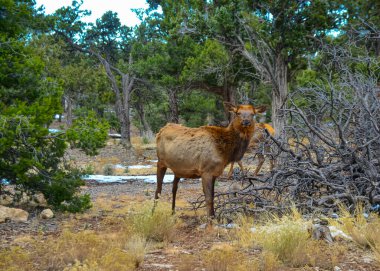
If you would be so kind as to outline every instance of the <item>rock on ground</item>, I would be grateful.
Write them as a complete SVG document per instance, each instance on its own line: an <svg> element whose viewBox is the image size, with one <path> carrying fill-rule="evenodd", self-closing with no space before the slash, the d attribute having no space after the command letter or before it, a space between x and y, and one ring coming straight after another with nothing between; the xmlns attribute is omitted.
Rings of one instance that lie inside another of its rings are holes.
<svg viewBox="0 0 380 271"><path fill-rule="evenodd" d="M41 212L40 217L40 218L45 219L50 219L54 217L54 214L51 209L45 209Z"/></svg>
<svg viewBox="0 0 380 271"><path fill-rule="evenodd" d="M0 206L0 223L7 222L5 221L9 220L17 222L26 222L28 219L29 213L21 209L5 207L6 206Z"/></svg>

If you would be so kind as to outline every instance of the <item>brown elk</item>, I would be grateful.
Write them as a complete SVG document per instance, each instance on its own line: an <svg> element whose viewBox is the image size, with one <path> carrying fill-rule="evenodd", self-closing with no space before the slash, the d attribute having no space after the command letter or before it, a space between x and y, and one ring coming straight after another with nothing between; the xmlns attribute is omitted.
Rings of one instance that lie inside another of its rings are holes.
<svg viewBox="0 0 380 271"><path fill-rule="evenodd" d="M157 163L157 186L155 197L157 200L161 194L163 179L168 167L173 171L174 175L172 194L172 210L175 211L175 206L176 194L180 178L201 178L203 190L205 198L208 217L214 217L214 187L216 178L222 174L225 168L229 163L241 160L248 146L255 129L255 123L253 116L257 113L261 113L265 111L266 107L262 106L256 108L251 105L243 105L235 106L229 103L224 104L229 111L234 113L234 118L231 122L228 127L206 126L202 126L198 128L189 128L181 125L169 123L159 131L156 138L158 162Z"/></svg>
<svg viewBox="0 0 380 271"><path fill-rule="evenodd" d="M259 162L253 176L257 176L261 169L265 161L265 157L264 153L270 153L270 146L266 142L268 138L265 130L267 130L269 134L273 136L275 132L274 128L270 125L265 123L256 124L256 128L249 145L248 149L251 149L259 159ZM233 171L234 162L232 162L227 177L231 178ZM272 170L275 162L272 157L270 160L270 170ZM237 161L237 162L242 172L243 170L243 166L242 161Z"/></svg>

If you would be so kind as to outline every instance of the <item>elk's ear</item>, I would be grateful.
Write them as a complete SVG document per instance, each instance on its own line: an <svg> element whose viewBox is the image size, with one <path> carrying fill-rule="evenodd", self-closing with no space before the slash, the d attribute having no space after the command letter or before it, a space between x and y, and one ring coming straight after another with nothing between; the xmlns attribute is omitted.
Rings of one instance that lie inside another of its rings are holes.
<svg viewBox="0 0 380 271"><path fill-rule="evenodd" d="M229 102L223 102L224 105L226 109L230 112L237 112L237 107L231 103Z"/></svg>
<svg viewBox="0 0 380 271"><path fill-rule="evenodd" d="M256 115L258 113L262 113L266 111L267 110L267 106L265 105L261 105L263 106L254 107Z"/></svg>

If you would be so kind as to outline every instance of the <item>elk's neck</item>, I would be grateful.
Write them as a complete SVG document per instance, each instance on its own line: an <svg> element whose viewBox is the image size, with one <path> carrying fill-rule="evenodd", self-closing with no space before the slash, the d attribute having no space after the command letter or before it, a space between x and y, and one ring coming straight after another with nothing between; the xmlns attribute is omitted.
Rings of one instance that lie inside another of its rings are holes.
<svg viewBox="0 0 380 271"><path fill-rule="evenodd" d="M248 127L240 127L231 123L228 127L205 126L201 129L206 129L213 139L215 143L215 147L218 149L219 153L227 165L228 163L233 162L239 161L241 160L249 145L252 136L254 132L254 124Z"/></svg>
<svg viewBox="0 0 380 271"><path fill-rule="evenodd" d="M241 160L249 145L251 139L254 132L254 124L247 127L243 127L239 125L235 125L232 123L227 127L226 131L229 135L230 139L225 147L227 151L225 152L229 154L228 158L228 162L235 162Z"/></svg>

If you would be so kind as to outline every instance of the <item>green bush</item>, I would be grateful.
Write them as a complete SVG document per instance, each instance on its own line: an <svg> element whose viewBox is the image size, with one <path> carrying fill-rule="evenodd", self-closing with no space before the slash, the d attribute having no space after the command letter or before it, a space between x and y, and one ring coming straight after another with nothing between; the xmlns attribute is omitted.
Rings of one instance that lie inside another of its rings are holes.
<svg viewBox="0 0 380 271"><path fill-rule="evenodd" d="M104 166L103 170L103 174L107 176L110 176L114 174L114 169L113 165L109 164L108 164Z"/></svg>
<svg viewBox="0 0 380 271"><path fill-rule="evenodd" d="M87 116L76 119L73 124L66 132L67 138L71 145L74 147L82 149L86 154L90 155L94 155L98 154L97 148L104 147L108 134L109 126L107 122L98 120L96 114L92 111L90 111Z"/></svg>

